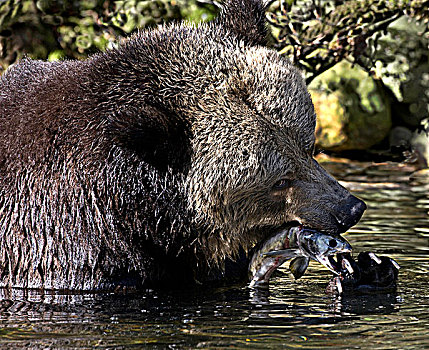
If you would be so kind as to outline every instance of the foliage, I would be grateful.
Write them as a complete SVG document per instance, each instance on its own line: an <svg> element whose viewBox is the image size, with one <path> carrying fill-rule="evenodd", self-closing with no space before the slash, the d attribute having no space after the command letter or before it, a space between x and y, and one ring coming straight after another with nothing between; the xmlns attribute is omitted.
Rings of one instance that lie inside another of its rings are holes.
<svg viewBox="0 0 429 350"><path fill-rule="evenodd" d="M429 0L423 0L293 0L271 1L268 18L273 30L273 46L290 58L294 64L302 70L308 83L341 61L346 60L361 67L391 91L393 125L401 125L415 129L429 114Z"/></svg>
<svg viewBox="0 0 429 350"><path fill-rule="evenodd" d="M26 54L34 58L51 59L66 58L83 58L99 50L103 50L117 42L119 37L125 36L139 28L149 27L176 20L187 19L196 22L213 18L216 11L215 6L193 0L147 0L143 1L131 0L116 1L112 0L80 0L7 0L0 2L0 71Z"/></svg>
<svg viewBox="0 0 429 350"><path fill-rule="evenodd" d="M282 0L272 1L268 18L274 30L275 47L282 53L288 56L294 64L304 71L308 82L340 61L346 59L358 64L365 69L372 72L377 58L379 40L387 30L388 26L405 14L410 17L425 23L421 35L428 35L429 5L429 0L340 0Z"/></svg>
<svg viewBox="0 0 429 350"><path fill-rule="evenodd" d="M394 108L395 112L406 124L414 127L428 114L429 94L429 31L428 27L429 13L429 0L270 0L267 15L272 31L271 44L303 71L308 83L317 76L344 59L360 66L390 88L396 100L402 102ZM79 0L0 0L0 74L7 66L26 55L39 59L84 58L93 53L115 45L119 39L140 28L155 26L167 22L185 19L195 22L212 19L219 10L214 0Z"/></svg>
<svg viewBox="0 0 429 350"><path fill-rule="evenodd" d="M401 103L395 102L395 113L407 126L416 127L422 119L426 118L429 114L428 108L429 104L429 37L419 34L424 31L424 26L409 18L403 17L389 26L387 34L383 34L378 41L374 56L375 62L375 68L373 68L376 77L380 77L386 86L388 86L393 93L396 101Z"/></svg>
<svg viewBox="0 0 429 350"><path fill-rule="evenodd" d="M114 44L120 36L125 36L139 28L157 25L164 22L186 18L195 22L205 19L210 20L219 10L213 5L214 1L182 0L117 0L5 0L0 3L0 59L4 68L26 53L35 58L53 58L69 57L82 58L94 52ZM308 82L346 57L369 71L373 71L386 42L380 44L388 26L405 13L409 16L427 22L419 28L422 33L428 35L429 0L349 0L345 1L333 0L272 0L267 16L273 29L274 45L280 52L286 55L305 73ZM378 64L378 72L384 71ZM390 43L395 46L395 40Z"/></svg>

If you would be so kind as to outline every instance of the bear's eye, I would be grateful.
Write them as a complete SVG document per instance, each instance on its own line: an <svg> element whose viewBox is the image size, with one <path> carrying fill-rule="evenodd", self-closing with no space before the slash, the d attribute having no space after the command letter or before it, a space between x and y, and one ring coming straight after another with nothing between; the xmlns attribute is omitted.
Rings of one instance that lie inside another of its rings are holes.
<svg viewBox="0 0 429 350"><path fill-rule="evenodd" d="M282 179L278 181L273 185L273 190L278 191L282 190L290 186L290 180L286 179Z"/></svg>

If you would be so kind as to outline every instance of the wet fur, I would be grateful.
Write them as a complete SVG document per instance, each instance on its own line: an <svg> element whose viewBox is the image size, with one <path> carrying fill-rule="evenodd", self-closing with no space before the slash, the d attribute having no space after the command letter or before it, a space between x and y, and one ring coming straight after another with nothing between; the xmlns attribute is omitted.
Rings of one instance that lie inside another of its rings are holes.
<svg viewBox="0 0 429 350"><path fill-rule="evenodd" d="M230 0L216 21L198 26L178 24L136 34L115 49L95 55L84 61L45 62L25 59L9 69L0 80L0 286L64 289L97 289L129 284L136 285L160 281L183 283L223 277L225 261L236 256L241 247L247 249L285 222L296 220L328 232L342 231L334 217L342 211L336 207L350 194L312 160L315 120L314 109L301 75L285 58L265 47L266 28L263 5L257 0ZM277 193L272 190L274 183L285 177L290 181L288 188Z"/></svg>

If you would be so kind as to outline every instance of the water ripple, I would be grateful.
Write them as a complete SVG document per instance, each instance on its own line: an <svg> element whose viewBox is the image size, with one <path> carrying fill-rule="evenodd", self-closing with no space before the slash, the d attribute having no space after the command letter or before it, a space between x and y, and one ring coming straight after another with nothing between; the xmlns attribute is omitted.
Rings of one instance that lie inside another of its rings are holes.
<svg viewBox="0 0 429 350"><path fill-rule="evenodd" d="M367 202L368 209L359 224L345 235L354 247L354 254L367 250L392 257L400 264L398 287L395 293L366 296L353 296L333 297L325 293L325 288L332 274L319 264L311 262L306 275L296 282L291 276L286 266L281 267L267 291L250 291L241 285L222 288L180 291L145 291L133 294L103 294L75 295L16 290L0 292L0 348L117 348L134 347L169 348L205 348L264 349L295 348L306 349L429 349L429 179L428 172L416 172L412 166L391 163L379 164L330 161L323 164L341 179L343 184Z"/></svg>

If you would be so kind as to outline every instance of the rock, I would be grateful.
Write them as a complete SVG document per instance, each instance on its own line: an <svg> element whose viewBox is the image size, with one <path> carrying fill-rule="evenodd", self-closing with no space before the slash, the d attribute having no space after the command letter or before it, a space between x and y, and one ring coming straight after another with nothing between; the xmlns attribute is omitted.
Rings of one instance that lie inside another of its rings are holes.
<svg viewBox="0 0 429 350"><path fill-rule="evenodd" d="M376 81L369 76L365 71L344 61L318 76L309 86L317 114L317 125L316 129L317 145L323 149L336 151L355 150L362 150L367 149L381 141L387 136L391 127L391 114L390 105L386 94Z"/></svg>
<svg viewBox="0 0 429 350"><path fill-rule="evenodd" d="M411 138L411 144L412 148L417 155L417 158L419 166L422 169L428 168L429 162L429 119L424 119L421 124L422 130L416 130L413 134Z"/></svg>
<svg viewBox="0 0 429 350"><path fill-rule="evenodd" d="M411 18L408 16L403 16L389 25L386 35L383 35L378 42L378 46L374 68L374 73L381 78L385 86L390 89L396 99L392 108L392 118L399 125L404 125L412 129L418 127L421 121L428 116L429 90L429 68L428 51L429 39L426 35L422 35L426 29L426 24L416 18Z"/></svg>

